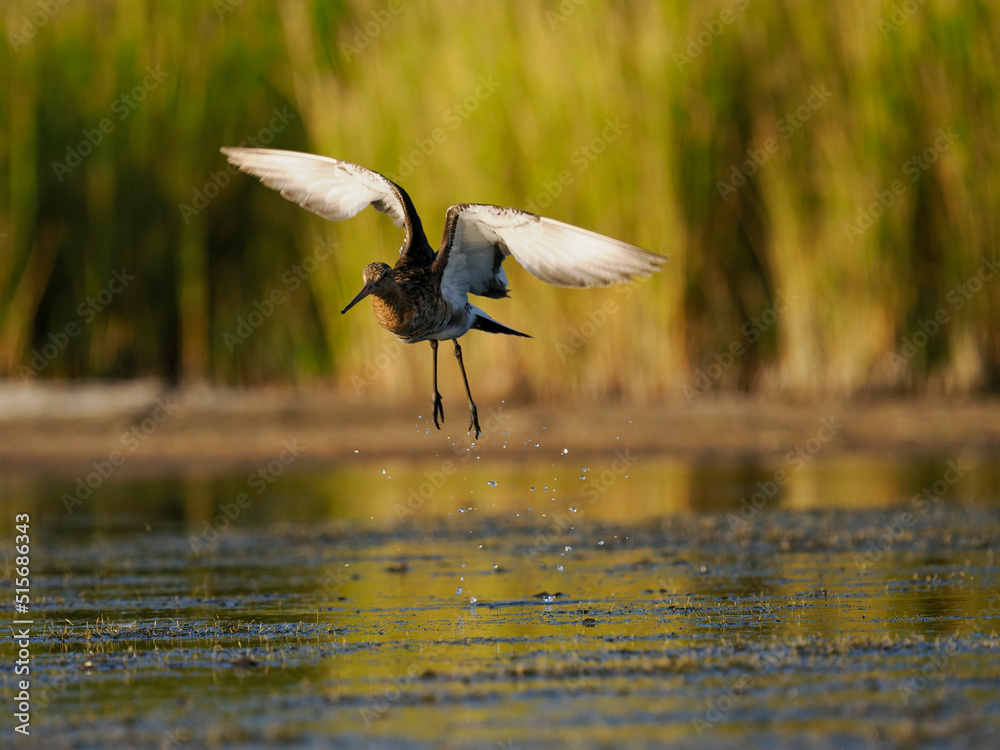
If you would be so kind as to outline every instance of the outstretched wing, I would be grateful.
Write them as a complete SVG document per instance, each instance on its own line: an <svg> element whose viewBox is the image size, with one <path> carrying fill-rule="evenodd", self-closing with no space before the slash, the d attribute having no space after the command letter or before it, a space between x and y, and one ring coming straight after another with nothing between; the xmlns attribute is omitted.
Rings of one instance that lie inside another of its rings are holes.
<svg viewBox="0 0 1000 750"><path fill-rule="evenodd" d="M242 171L255 176L265 185L280 192L282 196L318 215L331 220L343 220L353 217L369 205L390 216L396 226L404 226L407 233L401 253L411 245L415 234L424 235L411 200L402 188L380 174L355 164L331 158L298 152L270 149L224 147L220 151Z"/></svg>
<svg viewBox="0 0 1000 750"><path fill-rule="evenodd" d="M659 270L669 259L621 241L574 226L516 209L482 204L458 204L448 209L443 240L435 262L435 269L442 269L442 291L448 300L457 301L469 293L489 297L507 296L506 278L500 264L506 256L512 256L533 275L551 284L572 287L606 286L630 280L637 276L647 276Z"/></svg>

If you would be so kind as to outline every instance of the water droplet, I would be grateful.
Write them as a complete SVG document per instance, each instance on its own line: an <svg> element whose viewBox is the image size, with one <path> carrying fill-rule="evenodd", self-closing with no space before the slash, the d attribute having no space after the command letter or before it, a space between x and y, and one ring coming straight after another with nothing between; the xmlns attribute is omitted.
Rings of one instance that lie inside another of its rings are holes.
<svg viewBox="0 0 1000 750"><path fill-rule="evenodd" d="M574 507L570 507L569 510L572 513L577 513L578 511L578 509Z"/></svg>
<svg viewBox="0 0 1000 750"><path fill-rule="evenodd" d="M478 601L476 597L471 597L470 599L470 603L474 604Z"/></svg>
<svg viewBox="0 0 1000 750"><path fill-rule="evenodd" d="M605 542L603 539L598 542L598 546L604 546Z"/></svg>
<svg viewBox="0 0 1000 750"><path fill-rule="evenodd" d="M488 483L489 486L494 488L497 487L497 482L493 480L489 480Z"/></svg>
<svg viewBox="0 0 1000 750"><path fill-rule="evenodd" d="M461 595L463 591L463 587L459 586L456 591L456 595Z"/></svg>
<svg viewBox="0 0 1000 750"><path fill-rule="evenodd" d="M565 447L562 451L562 453L563 455L568 454L568 449L566 448Z"/></svg>
<svg viewBox="0 0 1000 750"><path fill-rule="evenodd" d="M579 480L584 481L586 478L586 476L582 474L579 476Z"/></svg>
<svg viewBox="0 0 1000 750"><path fill-rule="evenodd" d="M573 548L569 545L567 545L564 547L564 551L567 552L571 552Z"/></svg>
<svg viewBox="0 0 1000 750"><path fill-rule="evenodd" d="M560 564L556 566L556 569L561 572L563 572L564 569L562 564Z"/></svg>

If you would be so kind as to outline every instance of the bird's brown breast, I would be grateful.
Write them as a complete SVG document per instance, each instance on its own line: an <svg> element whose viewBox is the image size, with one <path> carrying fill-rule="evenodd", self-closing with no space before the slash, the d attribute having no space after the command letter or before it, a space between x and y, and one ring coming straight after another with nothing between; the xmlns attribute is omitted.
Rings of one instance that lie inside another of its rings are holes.
<svg viewBox="0 0 1000 750"><path fill-rule="evenodd" d="M408 327L414 316L414 310L412 305L395 301L389 301L373 296L373 309L377 322L385 329L395 334L403 333Z"/></svg>
<svg viewBox="0 0 1000 750"><path fill-rule="evenodd" d="M373 308L376 319L381 326L406 342L420 341L435 333L445 325L450 314L450 306L441 295L439 287L440 282L427 267L401 267L393 270L394 282L372 294Z"/></svg>

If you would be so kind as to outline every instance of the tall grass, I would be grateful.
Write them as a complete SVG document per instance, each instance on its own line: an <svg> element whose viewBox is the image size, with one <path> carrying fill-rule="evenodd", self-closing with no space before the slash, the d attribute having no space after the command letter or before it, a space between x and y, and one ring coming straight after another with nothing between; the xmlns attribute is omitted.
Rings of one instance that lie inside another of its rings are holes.
<svg viewBox="0 0 1000 750"><path fill-rule="evenodd" d="M363 308L342 317L339 311L358 289L364 264L394 256L402 236L374 210L339 225L320 222L245 176L227 174L218 148L262 135L270 146L319 152L367 165L399 181L412 194L432 237L451 202L476 201L526 207L672 255L666 271L630 290L555 290L512 268L513 301L483 305L501 321L535 335L532 341L470 335L466 348L477 391L514 397L697 398L712 388L807 394L912 389L966 392L1000 383L1000 280L968 283L998 249L1000 11L990 3L932 0L918 4L851 2L567 3L331 2L67 3L13 0L2 14L7 37L0 54L0 371L11 377L164 375L177 380L331 382L348 392L403 398L427 394L428 347L398 347ZM105 305L87 305L123 268L135 277ZM311 262L318 242L337 243L328 261ZM113 126L89 152L84 144L105 119ZM266 316L272 292L283 300Z"/></svg>

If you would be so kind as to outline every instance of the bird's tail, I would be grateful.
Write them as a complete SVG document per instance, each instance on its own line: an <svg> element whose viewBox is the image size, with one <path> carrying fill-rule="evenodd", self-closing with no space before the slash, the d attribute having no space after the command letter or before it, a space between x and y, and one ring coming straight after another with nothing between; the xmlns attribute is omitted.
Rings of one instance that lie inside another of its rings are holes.
<svg viewBox="0 0 1000 750"><path fill-rule="evenodd" d="M532 336L518 331L502 324L483 314L478 314L471 328L495 334L504 334L532 338Z"/></svg>

